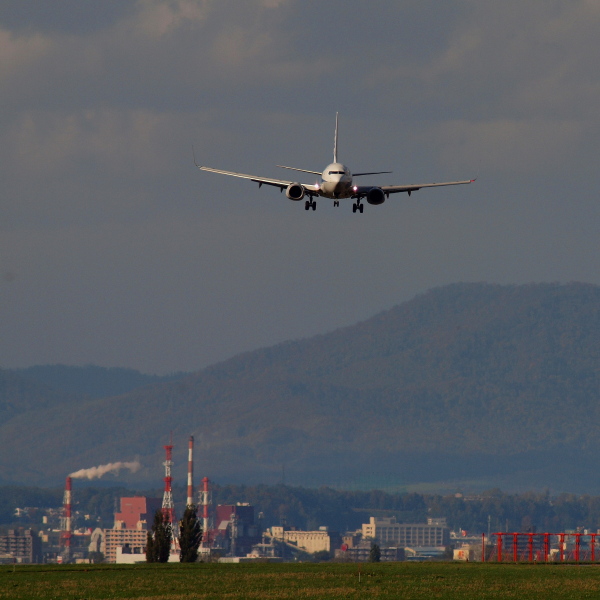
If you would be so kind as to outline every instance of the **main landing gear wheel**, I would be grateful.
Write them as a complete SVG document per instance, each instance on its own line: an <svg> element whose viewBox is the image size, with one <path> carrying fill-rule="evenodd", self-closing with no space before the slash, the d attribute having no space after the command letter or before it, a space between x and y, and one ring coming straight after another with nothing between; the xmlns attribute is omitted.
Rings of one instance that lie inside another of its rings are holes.
<svg viewBox="0 0 600 600"><path fill-rule="evenodd" d="M357 209L362 215L364 209L364 205L363 204L355 203L353 205L353 213L357 213Z"/></svg>
<svg viewBox="0 0 600 600"><path fill-rule="evenodd" d="M311 201L307 200L305 203L305 210L307 210L308 211L311 207L314 212L316 209L316 201Z"/></svg>

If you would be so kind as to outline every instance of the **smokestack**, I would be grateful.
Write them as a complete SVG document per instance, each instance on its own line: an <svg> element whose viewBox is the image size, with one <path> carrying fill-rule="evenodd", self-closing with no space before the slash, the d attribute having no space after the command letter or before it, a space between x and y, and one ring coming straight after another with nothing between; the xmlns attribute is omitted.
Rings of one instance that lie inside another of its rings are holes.
<svg viewBox="0 0 600 600"><path fill-rule="evenodd" d="M64 543L65 553L67 561L69 557L72 532L72 480L70 476L67 476L66 481L64 497L64 512L63 531L62 535Z"/></svg>
<svg viewBox="0 0 600 600"><path fill-rule="evenodd" d="M189 442L188 457L188 467L187 490L187 506L191 506L194 504L193 493L193 455L194 437L190 436Z"/></svg>
<svg viewBox="0 0 600 600"><path fill-rule="evenodd" d="M209 478L205 476L202 480L203 485L202 492L202 501L203 511L202 515L203 521L203 535L202 540L203 546L207 546L210 544L209 525Z"/></svg>

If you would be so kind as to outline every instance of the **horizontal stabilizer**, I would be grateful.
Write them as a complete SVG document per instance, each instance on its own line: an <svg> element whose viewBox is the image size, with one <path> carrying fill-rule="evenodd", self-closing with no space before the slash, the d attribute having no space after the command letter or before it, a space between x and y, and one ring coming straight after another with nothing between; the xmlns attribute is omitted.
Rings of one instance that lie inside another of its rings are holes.
<svg viewBox="0 0 600 600"><path fill-rule="evenodd" d="M369 172L359 173L355 173L352 175L356 177L359 176L369 175L384 174L391 173L394 171L382 171L380 172Z"/></svg>

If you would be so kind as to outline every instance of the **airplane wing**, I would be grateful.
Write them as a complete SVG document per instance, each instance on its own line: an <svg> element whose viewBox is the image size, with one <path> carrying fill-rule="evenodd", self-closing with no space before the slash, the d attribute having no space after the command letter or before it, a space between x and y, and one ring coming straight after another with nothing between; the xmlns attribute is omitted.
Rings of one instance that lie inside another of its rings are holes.
<svg viewBox="0 0 600 600"><path fill-rule="evenodd" d="M217 169L205 166L195 165L201 170L214 173L236 177L249 180L259 184L259 187L264 184L273 186L282 189L286 188L295 182L291 181L262 177L246 174ZM301 184L306 190L319 193L319 186L314 184Z"/></svg>
<svg viewBox="0 0 600 600"><path fill-rule="evenodd" d="M409 194L422 188L435 187L468 184L473 183L476 179L469 180L448 182L434 183L417 184L394 186L380 186L382 191L387 195L393 193L408 192Z"/></svg>

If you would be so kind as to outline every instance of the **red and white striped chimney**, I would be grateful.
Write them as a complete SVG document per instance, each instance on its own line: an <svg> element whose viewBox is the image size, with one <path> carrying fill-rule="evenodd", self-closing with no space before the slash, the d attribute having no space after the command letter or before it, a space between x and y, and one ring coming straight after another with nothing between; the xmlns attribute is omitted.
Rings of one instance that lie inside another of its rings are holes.
<svg viewBox="0 0 600 600"><path fill-rule="evenodd" d="M203 518L203 533L202 544L206 547L210 545L209 520L209 478L205 476L202 480L203 484L202 497L203 512L202 516Z"/></svg>
<svg viewBox="0 0 600 600"><path fill-rule="evenodd" d="M190 436L189 442L188 455L188 465L187 488L187 506L190 506L194 504L193 491L193 455L194 437Z"/></svg>
<svg viewBox="0 0 600 600"><path fill-rule="evenodd" d="M64 545L68 552L71 544L72 526L72 480L70 476L67 476L64 497L64 522L63 531Z"/></svg>

